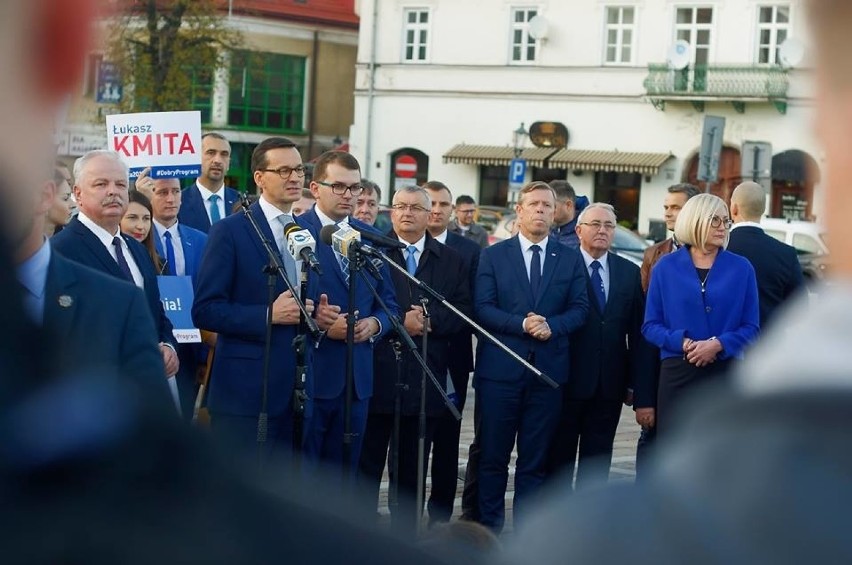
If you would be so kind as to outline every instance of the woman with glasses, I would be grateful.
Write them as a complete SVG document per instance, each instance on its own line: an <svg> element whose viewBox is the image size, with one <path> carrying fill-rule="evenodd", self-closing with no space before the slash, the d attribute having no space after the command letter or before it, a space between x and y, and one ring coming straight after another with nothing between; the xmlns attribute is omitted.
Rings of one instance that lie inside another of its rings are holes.
<svg viewBox="0 0 852 565"><path fill-rule="evenodd" d="M647 297L643 335L660 349L661 367L657 392L657 407L649 426L656 425L658 432L670 433L672 416L680 404L683 394L697 385L722 378L733 360L739 357L759 333L759 304L754 270L746 259L725 250L727 244L731 222L726 204L718 197L702 193L688 200L678 216L675 227L675 237L684 245L675 252L661 258L652 272Z"/></svg>

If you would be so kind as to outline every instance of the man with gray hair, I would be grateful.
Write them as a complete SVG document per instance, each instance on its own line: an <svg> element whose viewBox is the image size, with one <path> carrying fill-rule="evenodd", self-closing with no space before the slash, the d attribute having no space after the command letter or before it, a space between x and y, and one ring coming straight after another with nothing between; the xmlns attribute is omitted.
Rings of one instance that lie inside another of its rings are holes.
<svg viewBox="0 0 852 565"><path fill-rule="evenodd" d="M120 222L128 206L128 168L116 152L104 150L97 150L86 153L74 163L74 192L80 212L64 229L51 240L52 247L60 254L67 258L135 285L144 291L158 335L159 344L165 367L166 375L173 376L178 372L179 365L172 325L166 316L161 302L156 270L146 250L139 242L120 232Z"/></svg>
<svg viewBox="0 0 852 565"><path fill-rule="evenodd" d="M754 267L757 280L760 309L760 325L762 330L767 326L776 310L784 302L797 293L804 286L804 279L795 248L779 241L765 233L759 223L765 209L766 194L764 188L758 183L747 181L737 186L732 193L730 210L733 223L727 250L745 257Z"/></svg>
<svg viewBox="0 0 852 565"><path fill-rule="evenodd" d="M563 407L560 422L550 448L549 474L562 473L570 481L578 454L576 486L580 488L607 482L612 456L613 443L621 412L622 403L630 403L630 391L638 379L646 379L653 365L649 347L641 333L644 314L644 299L638 266L610 251L617 223L613 206L603 203L592 203L580 213L576 228L585 269L587 291L590 307L584 324L571 334L571 377L563 388Z"/></svg>
<svg viewBox="0 0 852 565"><path fill-rule="evenodd" d="M378 216L379 206L379 202L381 198L381 188L375 183L366 179L362 179L361 183L363 190L356 200L355 209L353 213L354 217L369 225L373 226Z"/></svg>
<svg viewBox="0 0 852 565"><path fill-rule="evenodd" d="M360 463L360 470L369 489L369 500L374 511L394 424L394 407L396 394L400 394L402 414L399 439L398 466L399 493L398 506L391 509L393 526L398 533L410 536L414 534L423 508L416 508L418 445L418 431L422 369L410 352L404 351L398 368L394 350L395 334L391 332L376 344L374 356L374 383ZM391 217L393 228L387 235L405 245L406 249L394 249L388 252L392 260L435 290L463 312L471 314L471 300L467 266L455 250L438 242L427 230L431 206L430 197L423 188L412 186L399 189L394 195ZM423 334L428 333L428 355L425 359L430 369L441 385L445 387L449 361L450 343L463 327L461 319L414 284L397 270L392 268L391 275L405 330L418 345L419 353L423 355ZM424 463L429 460L428 451L434 430L448 410L431 381L426 381L426 451ZM398 369L403 387L399 388L396 381Z"/></svg>

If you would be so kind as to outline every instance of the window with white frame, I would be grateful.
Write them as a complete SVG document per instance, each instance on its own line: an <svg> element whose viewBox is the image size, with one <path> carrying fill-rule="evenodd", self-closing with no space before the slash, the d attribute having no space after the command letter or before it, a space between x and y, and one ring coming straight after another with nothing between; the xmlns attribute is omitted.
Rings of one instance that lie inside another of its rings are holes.
<svg viewBox="0 0 852 565"><path fill-rule="evenodd" d="M408 62L423 62L428 61L429 18L429 10L420 8L404 9L404 32L403 61Z"/></svg>
<svg viewBox="0 0 852 565"><path fill-rule="evenodd" d="M635 18L635 7L613 7L606 7L606 41L605 64L629 64L633 62L633 49Z"/></svg>
<svg viewBox="0 0 852 565"><path fill-rule="evenodd" d="M537 53L537 45L536 40L529 34L529 22L537 15L538 11L536 8L513 8L511 11L511 55L510 59L512 63L516 63L535 62Z"/></svg>
<svg viewBox="0 0 852 565"><path fill-rule="evenodd" d="M709 65L712 47L713 13L713 7L680 7L676 9L675 32L675 39L688 41L692 48L692 65Z"/></svg>
<svg viewBox="0 0 852 565"><path fill-rule="evenodd" d="M786 5L770 5L758 7L758 30L757 63L762 64L778 64L778 48L787 39L790 29L790 7Z"/></svg>

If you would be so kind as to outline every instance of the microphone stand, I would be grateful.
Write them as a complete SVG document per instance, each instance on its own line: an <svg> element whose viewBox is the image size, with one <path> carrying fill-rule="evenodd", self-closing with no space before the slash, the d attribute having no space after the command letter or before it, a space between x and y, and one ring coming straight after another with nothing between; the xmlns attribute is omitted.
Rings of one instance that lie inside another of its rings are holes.
<svg viewBox="0 0 852 565"><path fill-rule="evenodd" d="M264 455L268 432L268 388L272 333L272 311L275 298L276 277L282 279L293 297L300 311L309 332L317 339L320 333L317 325L306 309L305 305L293 285L287 277L283 266L277 253L270 242L265 236L250 211L250 205L245 195L241 193L241 203L244 215L252 226L267 254L269 262L264 268L264 272L268 275L268 296L261 396L261 407L258 416L257 442L258 446L258 466L262 471L265 460ZM296 374L296 381L300 381L300 376Z"/></svg>
<svg viewBox="0 0 852 565"><path fill-rule="evenodd" d="M300 321L297 327L297 334L293 340L293 346L296 356L296 367L292 399L293 419L294 423L293 434L293 451L296 470L300 468L304 428L304 415L308 397L305 388L307 369L307 319L304 313L300 313ZM308 262L303 260L300 276L300 297L307 296Z"/></svg>
<svg viewBox="0 0 852 565"><path fill-rule="evenodd" d="M396 378L394 400L394 417L391 441L390 457L389 458L391 467L388 503L389 509L393 515L398 508L399 466L399 450L402 404L402 397L403 391L408 389L407 385L403 384L402 379L402 343L398 340L392 340L392 346L394 353L396 365Z"/></svg>
<svg viewBox="0 0 852 565"><path fill-rule="evenodd" d="M352 443L353 439L352 426L352 409L354 390L354 338L356 319L355 303L356 299L356 275L362 271L362 263L366 260L363 254L357 252L354 246L350 246L347 253L349 262L347 318L344 406L343 422L344 426L343 434L342 459L344 482L350 479L353 465L352 456Z"/></svg>
<svg viewBox="0 0 852 565"><path fill-rule="evenodd" d="M407 270L394 261L378 248L371 248L371 253L380 257L390 266L402 274L421 289L430 295L476 330L489 341L498 347L536 376L542 382L555 389L559 388L558 384L547 375L535 367L526 360L518 355L481 326L450 303L439 293L422 281L409 274ZM445 402L451 402L444 392ZM459 411L451 410L455 415ZM439 388L443 393L443 388Z"/></svg>
<svg viewBox="0 0 852 565"><path fill-rule="evenodd" d="M418 535L422 534L422 513L425 495L425 459L426 411L426 371L421 371L421 384L418 429L418 444L416 502L417 514L417 525L416 530ZM427 308L428 298L421 296L420 301L423 311L423 331L422 336L423 358L428 360L428 334L430 330L430 315Z"/></svg>

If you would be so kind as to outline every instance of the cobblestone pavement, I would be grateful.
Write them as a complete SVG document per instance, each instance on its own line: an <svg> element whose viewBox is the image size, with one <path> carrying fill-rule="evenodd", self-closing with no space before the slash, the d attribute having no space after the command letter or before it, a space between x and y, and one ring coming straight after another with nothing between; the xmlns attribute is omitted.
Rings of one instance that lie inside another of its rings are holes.
<svg viewBox="0 0 852 565"><path fill-rule="evenodd" d="M610 481L628 481L632 482L635 478L635 464L636 446L640 429L635 420L632 408L624 406L614 442L614 449L612 465L610 469ZM470 444L474 438L473 421L473 404L474 394L472 388L468 394L468 402L464 410L460 440L459 469L459 478L453 520L461 514L461 497L463 486L464 473ZM506 496L506 524L504 532L509 532L512 528L512 501L514 489L514 462L517 453L513 452L509 473L509 481ZM381 487L378 512L386 520L388 515L387 498L389 483L386 471ZM430 481L427 474L427 489L425 500L428 500Z"/></svg>

